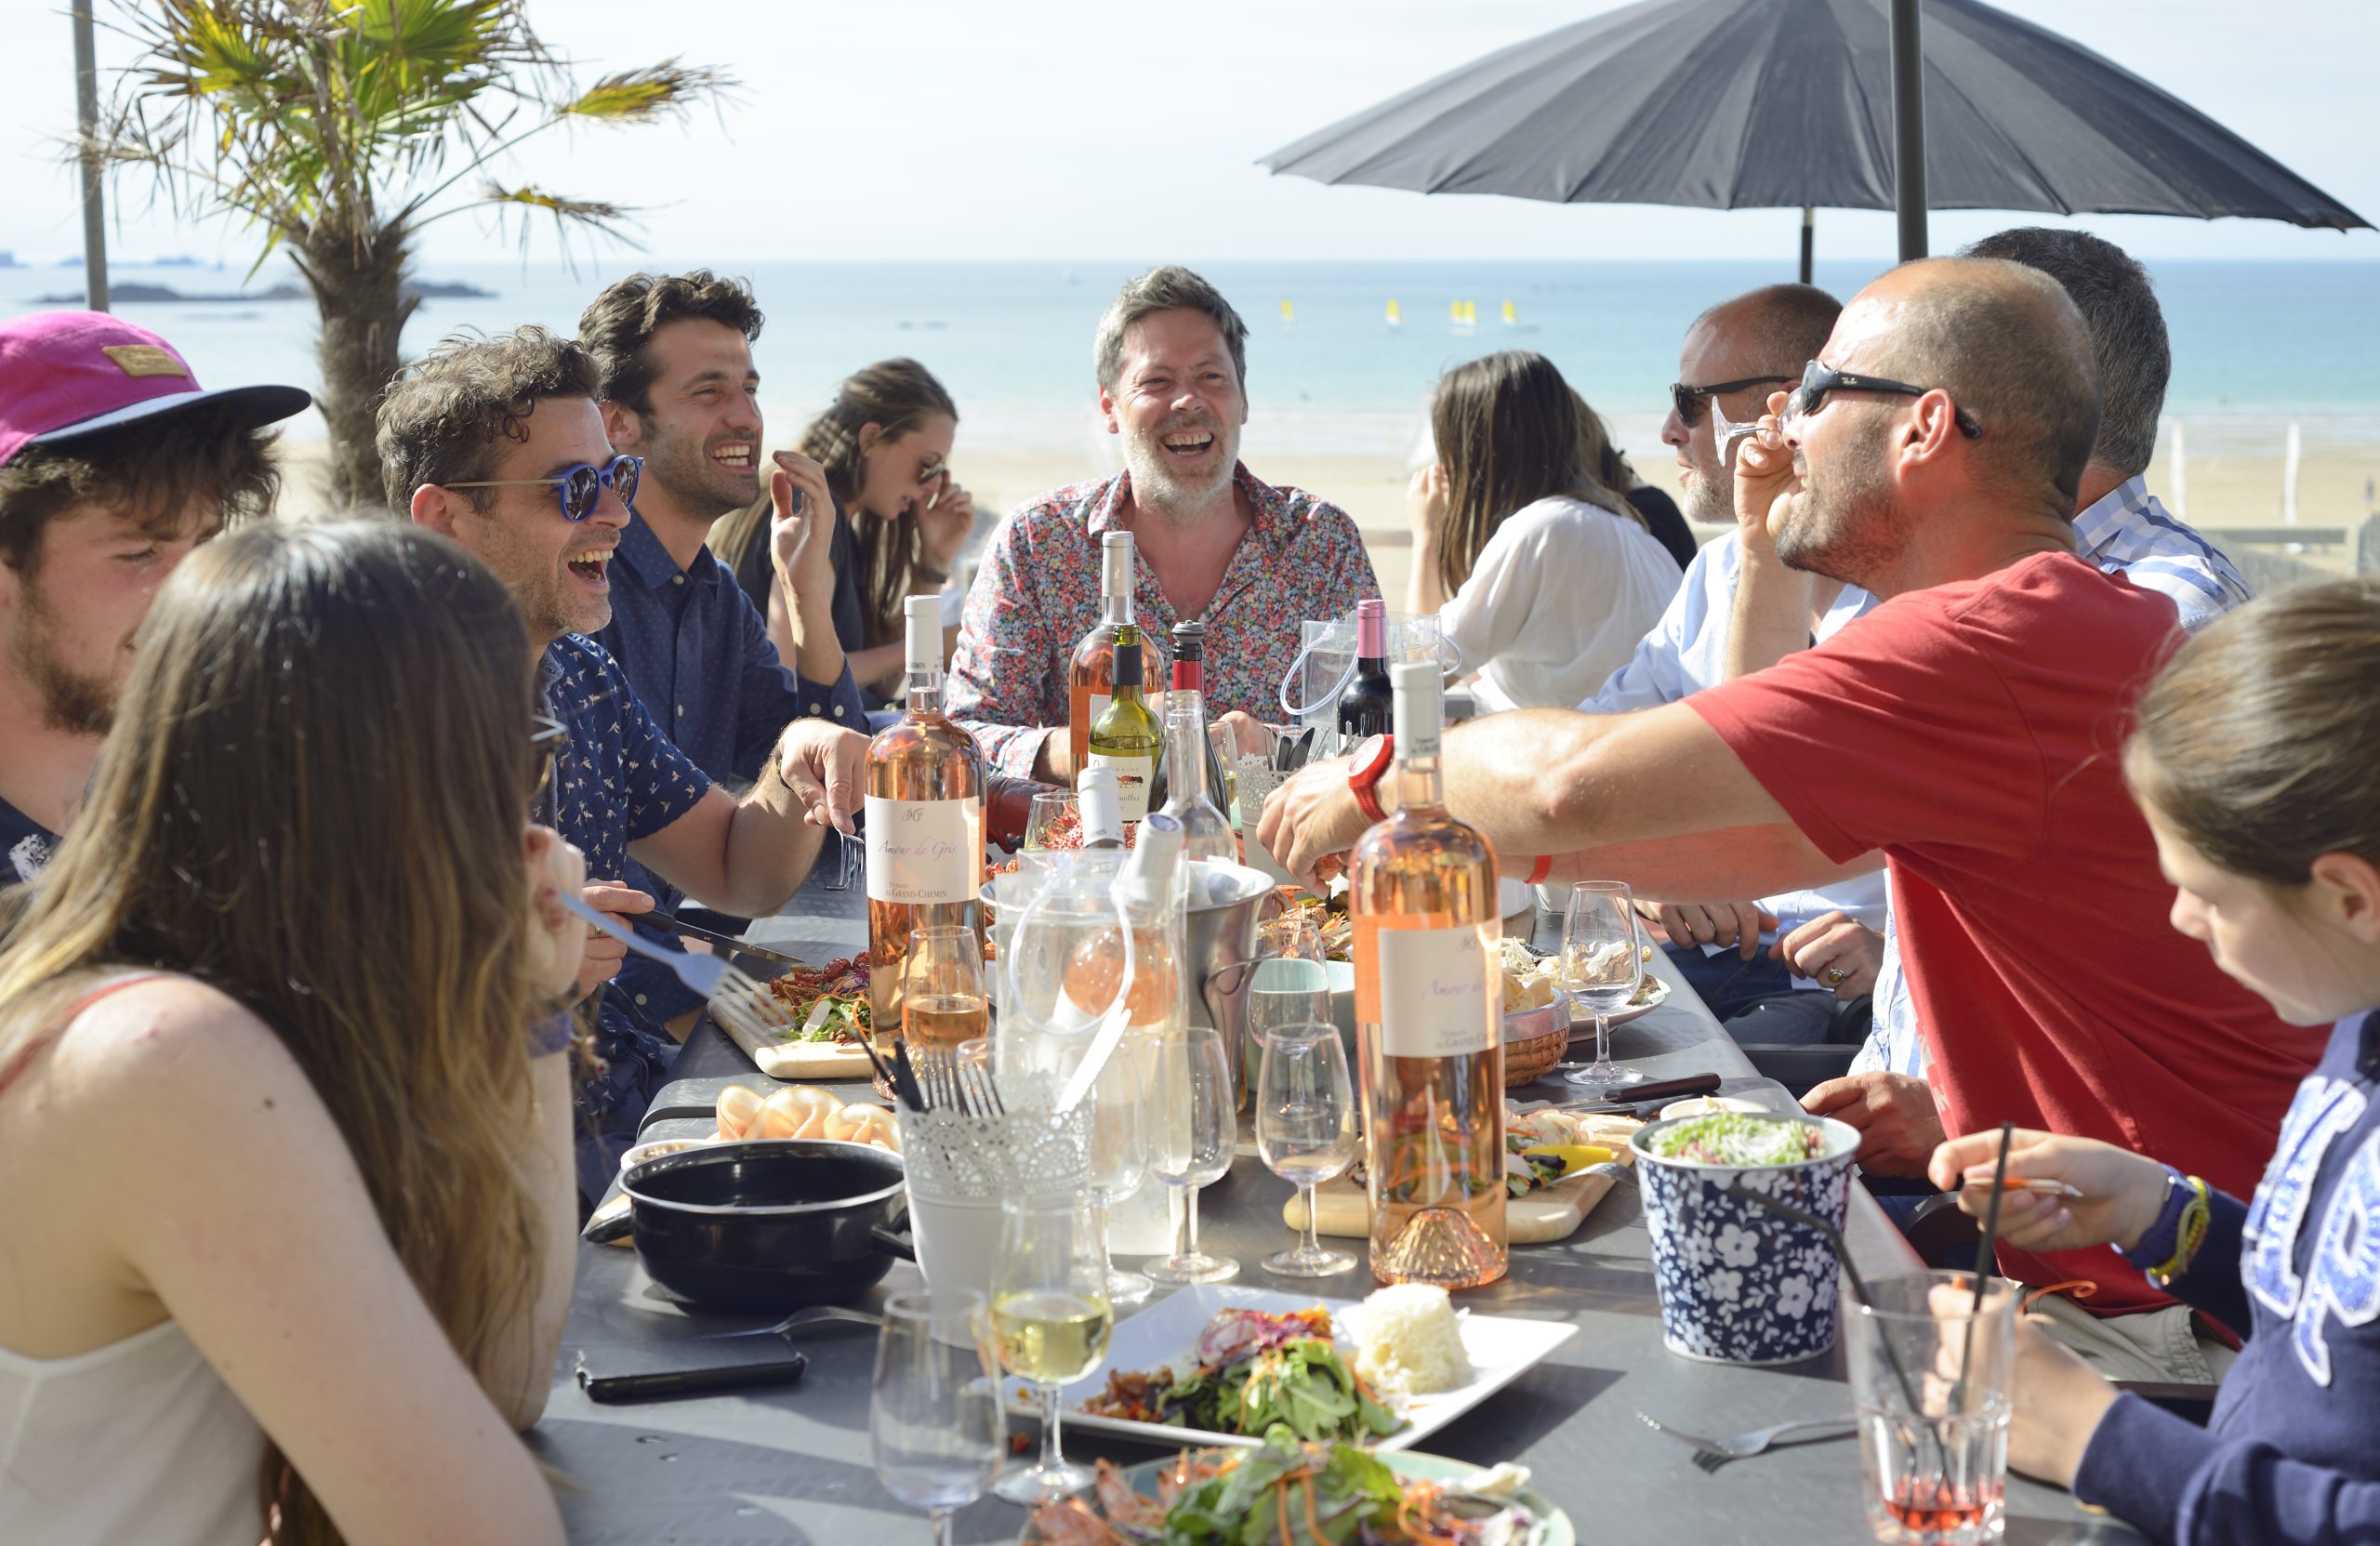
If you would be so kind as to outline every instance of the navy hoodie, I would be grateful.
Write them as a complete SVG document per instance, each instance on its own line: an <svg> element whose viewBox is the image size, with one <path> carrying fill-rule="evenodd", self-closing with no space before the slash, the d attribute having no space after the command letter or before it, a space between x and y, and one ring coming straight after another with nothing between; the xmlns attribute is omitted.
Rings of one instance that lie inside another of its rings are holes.
<svg viewBox="0 0 2380 1546"><path fill-rule="evenodd" d="M2380 1010L2340 1022L2321 1060L2301 1086L2252 1206L2216 1193L2210 1230L2192 1268L2172 1287L2176 1296L2249 1335L2203 1430L2127 1394L2109 1408L2082 1456L2072 1491L2177 1546L2320 1545L2380 1539Z"/></svg>

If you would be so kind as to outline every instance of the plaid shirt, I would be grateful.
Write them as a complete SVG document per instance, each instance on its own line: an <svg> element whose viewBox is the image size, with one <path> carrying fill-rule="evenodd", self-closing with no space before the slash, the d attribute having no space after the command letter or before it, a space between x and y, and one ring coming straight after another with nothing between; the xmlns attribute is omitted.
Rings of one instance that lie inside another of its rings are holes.
<svg viewBox="0 0 2380 1546"><path fill-rule="evenodd" d="M996 531L967 600L950 677L948 713L973 733L993 770L1029 777L1046 727L1067 725L1070 712L1069 670L1074 650L1100 619L1100 539L1106 531L1123 529L1130 474L1062 488L1022 506ZM1360 535L1344 511L1304 492L1261 483L1242 465L1234 476L1254 516L1206 614L1205 699L1211 717L1236 709L1277 723L1281 683L1301 648L1301 622L1346 616L1359 599L1381 594ZM1162 636L1181 618L1146 563L1136 555L1135 615L1144 629Z"/></svg>

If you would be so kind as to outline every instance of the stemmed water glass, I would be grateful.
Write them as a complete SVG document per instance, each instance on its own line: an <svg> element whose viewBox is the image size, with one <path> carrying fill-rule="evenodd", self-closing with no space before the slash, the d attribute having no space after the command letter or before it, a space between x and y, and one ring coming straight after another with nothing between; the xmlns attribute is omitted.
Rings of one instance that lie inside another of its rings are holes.
<svg viewBox="0 0 2380 1546"><path fill-rule="evenodd" d="M1090 1167L1086 1193L1098 1210L1104 1238L1108 1209L1132 1196L1141 1186L1148 1166L1145 1091L1150 1064L1146 1034L1135 1031L1127 1033L1093 1082L1091 1096ZM1106 1290L1111 1305L1135 1304L1146 1299L1153 1288L1147 1275L1116 1268L1111 1253L1107 1263Z"/></svg>
<svg viewBox="0 0 2380 1546"><path fill-rule="evenodd" d="M1062 1452L1060 1394L1062 1388L1094 1372L1104 1359L1113 1316L1105 1293L1106 1250L1099 1212L1087 1197L1072 1194L1017 1196L1003 1199L1000 1241L992 1274L991 1319L1000 1363L1011 1374L1036 1383L1043 1402L1043 1439L1040 1460L1030 1470L1002 1477L994 1489L1000 1497L1027 1506L1080 1490L1093 1480L1091 1470L1065 1460Z"/></svg>
<svg viewBox="0 0 2380 1546"><path fill-rule="evenodd" d="M1346 1170L1355 1156L1356 1137L1354 1098L1343 1049L1336 1026L1326 1022L1272 1028L1265 1033L1254 1103L1256 1140L1260 1156L1273 1173L1302 1190L1305 1213L1304 1235L1298 1247L1264 1258L1263 1264L1271 1273L1289 1276L1322 1276L1351 1271L1356 1262L1351 1254L1320 1247L1316 1228L1316 1187Z"/></svg>
<svg viewBox="0 0 2380 1546"><path fill-rule="evenodd" d="M1258 927L1256 965L1252 968L1247 1001L1248 1042L1245 1056L1251 1064L1262 1055L1264 1035L1272 1029L1332 1021L1332 1007L1329 978L1318 927L1312 916L1302 908L1264 921ZM1251 1083L1259 1071L1250 1065L1243 1071Z"/></svg>
<svg viewBox="0 0 2380 1546"><path fill-rule="evenodd" d="M898 1501L929 1511L936 1546L950 1546L952 1514L979 1497L1000 1470L1005 1451L1005 1420L995 1368L985 1344L985 1299L973 1289L928 1288L893 1294L884 1303L869 1408L869 1427L874 1467L880 1483Z"/></svg>
<svg viewBox="0 0 2380 1546"><path fill-rule="evenodd" d="M1198 1247L1197 1189L1221 1179L1228 1172L1236 1138L1237 1119L1231 1071L1220 1034L1210 1026L1185 1026L1164 1035L1154 1050L1154 1064L1148 1082L1149 1174L1182 1193L1183 1223L1173 1254L1146 1267L1147 1275L1156 1281L1173 1284L1217 1282L1237 1275L1237 1262L1203 1253Z"/></svg>
<svg viewBox="0 0 2380 1546"><path fill-rule="evenodd" d="M1640 985L1642 970L1630 888L1617 881L1580 881L1572 886L1566 908L1559 980L1573 1000L1593 1011L1595 1024L1595 1059L1590 1065L1567 1069L1565 1077L1571 1083L1604 1090L1641 1081L1642 1071L1614 1064L1609 1057L1608 1015L1626 1005Z"/></svg>
<svg viewBox="0 0 2380 1546"><path fill-rule="evenodd" d="M1083 846L1078 816L1078 798L1074 792L1062 790L1037 794L1032 799L1026 826L1020 844L1023 850L1032 852L1054 847L1078 848Z"/></svg>

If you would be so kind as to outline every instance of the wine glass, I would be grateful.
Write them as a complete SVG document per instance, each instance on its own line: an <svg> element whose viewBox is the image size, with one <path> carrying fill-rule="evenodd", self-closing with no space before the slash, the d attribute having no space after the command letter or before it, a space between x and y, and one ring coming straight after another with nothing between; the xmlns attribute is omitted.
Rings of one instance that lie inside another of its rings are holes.
<svg viewBox="0 0 2380 1546"><path fill-rule="evenodd" d="M1568 1068L1565 1077L1571 1083L1605 1090L1641 1081L1642 1071L1614 1064L1609 1057L1608 1015L1632 999L1641 981L1642 970L1631 893L1624 882L1583 881L1572 885L1566 908L1559 979L1574 1002L1591 1010L1595 1021L1595 1061L1587 1066Z"/></svg>
<svg viewBox="0 0 2380 1546"><path fill-rule="evenodd" d="M1175 1284L1215 1282L1236 1277L1240 1268L1235 1260L1206 1255L1198 1248L1197 1189L1223 1178L1228 1172L1236 1138L1236 1105L1228 1061L1220 1034L1210 1026L1186 1026L1166 1035L1155 1049L1155 1064L1148 1080L1149 1174L1183 1193L1184 1223L1173 1255L1147 1266L1147 1275L1156 1281Z"/></svg>
<svg viewBox="0 0 2380 1546"><path fill-rule="evenodd" d="M1250 1029L1259 1037L1269 1029L1331 1021L1330 993L1324 949L1316 919L1304 908L1260 923L1257 937L1258 963L1253 971L1249 999Z"/></svg>
<svg viewBox="0 0 2380 1546"><path fill-rule="evenodd" d="M936 1546L950 1546L952 1514L979 1497L1001 1469L1005 1447L1005 1421L995 1365L985 1346L985 1296L971 1288L928 1288L892 1294L884 1303L869 1407L869 1427L874 1467L879 1480L897 1500L928 1511Z"/></svg>
<svg viewBox="0 0 2380 1546"><path fill-rule="evenodd" d="M836 852L830 869L822 869L820 882L823 890L848 891L858 876L865 854L865 839L836 827L828 828ZM822 849L820 859L826 858Z"/></svg>
<svg viewBox="0 0 2380 1546"><path fill-rule="evenodd" d="M1145 1092L1150 1064L1145 1033L1128 1030L1095 1079L1089 1098L1091 1103L1088 1196L1098 1209L1104 1238L1108 1209L1132 1196L1141 1186L1148 1166ZM1110 1254L1106 1268L1106 1293L1112 1305L1136 1304L1149 1297L1153 1285L1148 1275L1117 1268Z"/></svg>
<svg viewBox="0 0 2380 1546"><path fill-rule="evenodd" d="M983 949L974 929L962 925L934 925L911 932L902 967L902 1030L912 1052L953 1050L963 1041L988 1035L989 1014L983 974Z"/></svg>
<svg viewBox="0 0 2380 1546"><path fill-rule="evenodd" d="M1322 1276L1351 1271L1356 1263L1353 1255L1319 1246L1316 1215L1317 1185L1344 1172L1355 1158L1356 1141L1354 1098L1343 1047L1335 1025L1325 1022L1273 1028L1265 1034L1255 1099L1255 1130L1259 1154L1270 1170L1302 1190L1305 1211L1304 1236L1298 1247L1266 1257L1262 1264L1273 1274L1292 1276Z"/></svg>
<svg viewBox="0 0 2380 1546"><path fill-rule="evenodd" d="M1078 795L1070 791L1051 791L1033 796L1021 847L1027 852L1053 848L1080 848L1082 844Z"/></svg>
<svg viewBox="0 0 2380 1546"><path fill-rule="evenodd" d="M1001 1478L994 1489L1000 1497L1027 1506L1081 1490L1094 1479L1091 1470L1063 1459L1059 1397L1063 1387L1097 1370L1105 1354L1113 1315L1105 1295L1106 1249L1098 1210L1087 1197L1077 1195L1043 1195L1003 1199L1001 1235L992 1275L991 1319L1000 1363L1011 1374L1036 1383L1043 1400L1043 1441L1040 1460L1032 1469Z"/></svg>

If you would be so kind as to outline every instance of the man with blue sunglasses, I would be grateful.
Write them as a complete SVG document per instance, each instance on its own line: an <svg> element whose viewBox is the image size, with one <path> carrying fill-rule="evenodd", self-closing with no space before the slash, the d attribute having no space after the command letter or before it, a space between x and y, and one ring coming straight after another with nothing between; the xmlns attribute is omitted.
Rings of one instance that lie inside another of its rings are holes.
<svg viewBox="0 0 2380 1546"><path fill-rule="evenodd" d="M651 897L623 882L631 860L699 903L749 917L776 911L808 876L828 825L847 831L861 797L866 739L815 719L798 719L775 738L750 790L738 799L718 785L673 742L654 707L641 701L617 662L593 639L613 618L611 568L631 515L622 495L635 493L639 464L614 454L598 406L599 369L578 344L530 326L507 336L447 339L401 376L379 408L377 442L390 505L468 547L507 582L541 652L537 671L548 713L570 731L550 794L552 825L586 853L589 905L624 915L650 909ZM674 1055L674 1046L621 1012L602 1014L600 1070L578 1092L587 1125L577 1154L583 1204L601 1196ZM590 993L616 968L620 949L589 947L578 992Z"/></svg>

